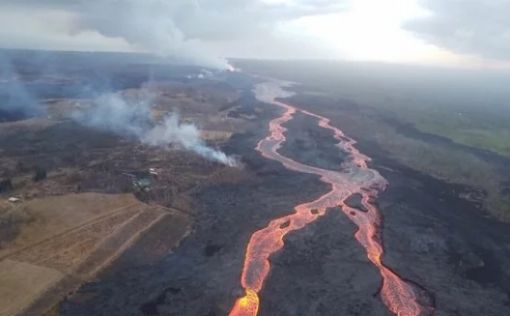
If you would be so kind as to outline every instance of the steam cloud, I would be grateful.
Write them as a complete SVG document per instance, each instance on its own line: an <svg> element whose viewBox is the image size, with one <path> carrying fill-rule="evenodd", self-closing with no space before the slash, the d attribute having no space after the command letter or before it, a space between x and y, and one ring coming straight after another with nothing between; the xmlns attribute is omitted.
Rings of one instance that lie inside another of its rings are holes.
<svg viewBox="0 0 510 316"><path fill-rule="evenodd" d="M223 152L207 146L204 141L200 136L200 132L194 124L181 122L178 114L172 113L165 117L163 121L159 123L154 120L150 110L150 100L147 98L130 102L116 94L106 94L99 97L96 101L95 106L87 110L73 113L73 118L79 122L87 126L104 130L111 131L119 135L126 136L135 137L145 144L164 147L169 146L175 146L182 149L191 151L207 159L221 163L230 166L237 166L237 161L233 158L228 156Z"/></svg>

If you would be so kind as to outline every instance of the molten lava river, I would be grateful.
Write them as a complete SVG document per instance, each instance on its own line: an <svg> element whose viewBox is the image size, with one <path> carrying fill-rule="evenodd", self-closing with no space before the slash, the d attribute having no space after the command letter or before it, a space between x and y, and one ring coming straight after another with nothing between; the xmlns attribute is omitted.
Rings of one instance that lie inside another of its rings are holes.
<svg viewBox="0 0 510 316"><path fill-rule="evenodd" d="M354 147L355 141L347 136L340 130L330 125L329 119L276 100L290 96L290 93L284 90L285 82L269 81L257 85L254 91L258 100L283 108L283 114L269 122L269 135L258 143L257 149L264 157L281 162L288 169L300 172L319 175L322 181L331 185L331 190L316 200L296 206L292 214L271 220L266 227L253 233L247 246L241 280L241 284L245 291L245 295L237 299L230 313L231 316L257 316L259 305L259 293L270 270L269 257L284 246L284 238L286 234L304 227L326 213L327 208L340 207L342 211L358 228L355 238L366 251L367 257L379 271L382 278L381 298L390 312L396 315L430 315L433 311L431 307L420 303L419 294L420 288L415 284L402 279L382 262L383 248L380 236L381 218L379 211L373 202L379 192L385 189L387 182L377 171L369 168L367 162L371 159L361 153ZM328 170L306 165L279 154L278 150L286 138L284 134L286 130L282 125L293 118L293 114L298 111L317 119L320 127L333 131L339 147L348 154L349 158L342 163L338 171ZM348 206L344 202L350 195L360 193L365 211Z"/></svg>

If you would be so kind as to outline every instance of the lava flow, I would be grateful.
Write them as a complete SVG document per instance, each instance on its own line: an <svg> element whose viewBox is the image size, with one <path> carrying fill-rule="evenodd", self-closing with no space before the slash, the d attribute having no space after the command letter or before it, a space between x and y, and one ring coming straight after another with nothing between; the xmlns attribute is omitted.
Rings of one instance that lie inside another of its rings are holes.
<svg viewBox="0 0 510 316"><path fill-rule="evenodd" d="M376 171L368 167L369 158L361 153L354 147L355 141L348 137L340 130L330 125L329 119L275 100L290 95L282 89L282 83L270 81L258 85L254 91L259 100L282 107L285 113L269 122L269 135L258 143L257 149L264 157L281 162L286 168L300 172L319 175L322 181L331 185L331 191L314 201L298 205L294 213L273 220L265 227L252 235L247 247L241 282L246 294L237 300L230 313L231 316L257 316L259 304L258 293L261 289L270 269L269 257L284 246L283 238L289 232L300 229L325 214L327 209L340 206L345 215L359 227L354 237L365 249L369 260L377 267L382 278L381 296L384 303L390 311L396 315L423 315L432 313L432 307L419 304L418 289L415 285L403 280L395 273L384 265L382 261L383 248L380 236L381 217L377 208L371 202L387 185L386 180ZM340 171L328 170L306 165L279 154L278 150L286 138L284 134L286 130L282 125L291 119L296 110L317 119L319 126L333 131L339 147L350 155L348 160L343 162ZM349 196L356 193L361 194L364 210L358 210L343 203Z"/></svg>

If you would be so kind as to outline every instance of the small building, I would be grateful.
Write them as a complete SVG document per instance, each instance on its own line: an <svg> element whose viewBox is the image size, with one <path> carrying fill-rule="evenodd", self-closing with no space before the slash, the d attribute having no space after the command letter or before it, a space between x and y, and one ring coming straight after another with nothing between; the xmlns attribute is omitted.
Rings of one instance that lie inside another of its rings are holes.
<svg viewBox="0 0 510 316"><path fill-rule="evenodd" d="M15 203L21 202L21 199L16 197L9 197L8 200L8 202Z"/></svg>

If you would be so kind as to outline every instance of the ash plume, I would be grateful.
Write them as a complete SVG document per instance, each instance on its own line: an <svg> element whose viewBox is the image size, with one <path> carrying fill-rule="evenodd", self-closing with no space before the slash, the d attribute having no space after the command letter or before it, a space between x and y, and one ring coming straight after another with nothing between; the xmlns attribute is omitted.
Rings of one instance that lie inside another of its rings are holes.
<svg viewBox="0 0 510 316"><path fill-rule="evenodd" d="M132 101L126 99L116 94L106 94L97 98L93 107L86 110L78 111L73 114L73 118L80 123L86 126L103 130L110 131L122 136L134 137L143 143L152 146L165 147L172 146L193 152L207 159L221 163L228 166L237 166L237 161L219 150L209 147L200 136L200 131L194 124L182 122L178 114L174 112L167 115L161 122L157 122L152 115L150 98L146 97Z"/></svg>

